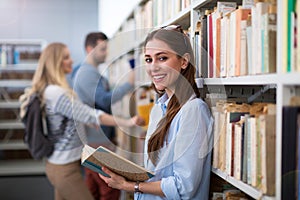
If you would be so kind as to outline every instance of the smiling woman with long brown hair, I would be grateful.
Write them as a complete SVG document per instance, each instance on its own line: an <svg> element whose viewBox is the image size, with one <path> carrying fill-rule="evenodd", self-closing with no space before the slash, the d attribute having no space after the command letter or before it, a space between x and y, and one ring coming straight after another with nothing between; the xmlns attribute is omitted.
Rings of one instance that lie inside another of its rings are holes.
<svg viewBox="0 0 300 200"><path fill-rule="evenodd" d="M110 175L110 178L99 175L111 187L123 190L135 192L135 199L147 199L151 200L156 199L187 199L204 200L208 199L210 176L213 119L208 107L204 101L200 99L200 94L195 82L195 72L193 51L188 37L183 32L180 26L172 25L150 32L145 40L144 49L145 67L147 72L151 79L155 89L160 97L154 106L151 112L149 125L145 142L144 164L147 169L155 172L156 175L152 178L145 182L132 182L128 181L103 167L104 172Z"/></svg>

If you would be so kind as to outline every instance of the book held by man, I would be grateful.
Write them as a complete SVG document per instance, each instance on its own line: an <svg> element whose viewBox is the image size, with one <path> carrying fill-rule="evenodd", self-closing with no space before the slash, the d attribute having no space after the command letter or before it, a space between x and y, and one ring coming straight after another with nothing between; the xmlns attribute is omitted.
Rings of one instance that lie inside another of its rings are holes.
<svg viewBox="0 0 300 200"><path fill-rule="evenodd" d="M124 158L104 147L100 146L96 149L93 148L87 145L85 145L83 149L81 159L82 165L105 176L109 177L109 175L102 171L102 167L106 167L113 172L122 176L128 180L133 181L144 181L154 176L154 173Z"/></svg>

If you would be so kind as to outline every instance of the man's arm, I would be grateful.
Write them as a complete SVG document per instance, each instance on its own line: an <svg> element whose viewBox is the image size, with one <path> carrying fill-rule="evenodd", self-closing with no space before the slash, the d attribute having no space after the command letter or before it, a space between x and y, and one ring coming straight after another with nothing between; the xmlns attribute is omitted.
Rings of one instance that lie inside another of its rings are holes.
<svg viewBox="0 0 300 200"><path fill-rule="evenodd" d="M125 83L122 85L113 89L114 90L108 91L106 90L103 84L99 80L98 85L96 90L95 99L95 103L96 107L102 108L106 108L111 106L114 103L120 100L129 92L133 89L133 85L129 84L130 83Z"/></svg>

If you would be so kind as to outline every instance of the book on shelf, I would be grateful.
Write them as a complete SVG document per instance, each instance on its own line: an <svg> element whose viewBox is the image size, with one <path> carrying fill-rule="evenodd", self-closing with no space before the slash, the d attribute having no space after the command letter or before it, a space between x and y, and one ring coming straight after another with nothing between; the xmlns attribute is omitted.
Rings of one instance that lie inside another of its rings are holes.
<svg viewBox="0 0 300 200"><path fill-rule="evenodd" d="M240 45L240 66L239 75L242 76L247 75L248 73L248 68L247 45L247 20L242 20L241 23L240 28L241 32Z"/></svg>
<svg viewBox="0 0 300 200"><path fill-rule="evenodd" d="M263 65L262 73L272 73L276 72L276 55L277 47L276 43L277 31L277 9L276 5L269 4L268 8L268 12L262 15L262 26L263 54Z"/></svg>
<svg viewBox="0 0 300 200"><path fill-rule="evenodd" d="M131 161L124 158L104 147L100 146L96 149L93 148L87 145L85 145L83 149L81 159L82 165L86 167L107 177L109 177L109 175L102 171L102 167L106 167L113 172L122 176L128 180L133 181L143 181L147 180L155 175L154 173L136 164Z"/></svg>
<svg viewBox="0 0 300 200"><path fill-rule="evenodd" d="M225 200L230 199L230 200L232 199L233 200L238 199L242 200L240 199L247 199L245 194L240 191L241 190L235 189L227 189L229 190L224 190L223 193L223 199L227 199Z"/></svg>
<svg viewBox="0 0 300 200"><path fill-rule="evenodd" d="M218 154L219 148L219 140L220 126L219 112L221 111L218 111L217 107L213 106L215 107L211 107L212 114L215 122L217 122L218 123L214 123L214 135L213 140L214 138L213 147L213 158L212 165L214 168L218 168L218 160L219 152Z"/></svg>
<svg viewBox="0 0 300 200"><path fill-rule="evenodd" d="M290 71L288 72L295 72L296 70L296 56L297 42L296 38L297 28L296 26L297 16L295 12L291 12L290 15L291 15L290 20L291 20L290 24L290 34L289 34L291 46L290 44L290 62Z"/></svg>
<svg viewBox="0 0 300 200"><path fill-rule="evenodd" d="M241 115L241 119L237 122L234 125L234 148L234 155L233 175L237 180L241 180L242 166L242 162L243 144L244 126L245 117Z"/></svg>
<svg viewBox="0 0 300 200"><path fill-rule="evenodd" d="M282 116L283 120L282 125L282 159L281 176L282 174L281 195L282 199L295 199L296 195L297 171L297 157L297 123L298 117L300 113L300 106L284 106L282 112Z"/></svg>
<svg viewBox="0 0 300 200"><path fill-rule="evenodd" d="M200 63L199 69L200 77L207 78L208 78L208 53L207 36L208 31L207 28L207 16L209 12L208 10L205 15L203 15L200 19L201 23L200 34L199 32L200 37L200 41L201 41L199 45L200 51L199 51L200 53L199 58L200 56L200 60L199 65Z"/></svg>
<svg viewBox="0 0 300 200"><path fill-rule="evenodd" d="M218 14L216 18L216 27L214 31L216 32L216 36L215 53L214 58L215 56L214 67L217 68L213 70L216 72L213 77L224 77L228 76L229 57L230 49L229 39L231 35L229 26L230 26L230 15L235 9L236 11L236 2L217 2L217 7L216 11Z"/></svg>
<svg viewBox="0 0 300 200"><path fill-rule="evenodd" d="M247 148L246 160L247 164L247 172L245 171L243 172L247 173L247 184L252 185L252 183L256 181L256 178L254 174L256 174L256 168L252 167L255 166L256 166L256 153L254 147L255 149L256 141L256 134L254 134L256 130L256 122L255 124L256 119L255 116L251 115L246 119L247 129L244 131L246 132L245 134L247 138L246 141L245 148Z"/></svg>
<svg viewBox="0 0 300 200"><path fill-rule="evenodd" d="M230 13L226 15L223 14L223 17L221 18L220 31L220 49L220 77L226 77L228 73L227 66L227 48L229 45L228 46L229 31L228 33L229 19Z"/></svg>
<svg viewBox="0 0 300 200"><path fill-rule="evenodd" d="M235 73L232 75L238 76L243 75L247 75L245 74L246 70L244 69L240 69L246 67L246 41L246 34L245 32L247 23L248 15L252 14L251 13L251 9L248 9L240 8L235 11L236 15L236 26L236 50L235 65L234 70L235 68Z"/></svg>
<svg viewBox="0 0 300 200"><path fill-rule="evenodd" d="M188 7L189 5L190 7L191 1L192 0L184 0L180 1L182 2L182 10Z"/></svg>
<svg viewBox="0 0 300 200"><path fill-rule="evenodd" d="M248 156L249 154L248 149L248 131L249 123L248 123L250 116L251 115L247 114L244 117L244 124L243 129L244 127L242 138L242 146L241 163L242 163L241 168L241 180L246 183L248 182Z"/></svg>
<svg viewBox="0 0 300 200"><path fill-rule="evenodd" d="M293 70L293 50L295 41L294 40L294 36L295 14L295 10L296 0L291 0L287 1L287 69L284 71L288 72L292 72Z"/></svg>
<svg viewBox="0 0 300 200"><path fill-rule="evenodd" d="M216 22L216 31L215 48L215 73L214 73L216 78L220 78L221 64L221 57L220 59L221 51L221 22L222 16L221 14L217 17Z"/></svg>
<svg viewBox="0 0 300 200"><path fill-rule="evenodd" d="M236 62L236 44L237 40L236 35L236 12L238 10L231 12L229 20L229 34L230 32L229 39L229 52L228 50L229 56L228 75L230 77L235 76Z"/></svg>
<svg viewBox="0 0 300 200"><path fill-rule="evenodd" d="M261 115L256 118L256 155L256 167L255 165L256 171L256 177L255 181L256 181L254 186L258 188L261 188L262 172L262 162L266 161L266 156L261 156L262 152L262 137L260 131L260 129L265 128L261 131L264 132L265 132L266 127L262 127L263 125L260 118L264 115ZM273 145L273 146L275 150L275 145ZM276 126L272 126L273 128ZM276 122L275 120L274 124ZM275 169L274 166L273 169ZM276 120L276 117L275 118ZM265 160L262 160L263 159Z"/></svg>
<svg viewBox="0 0 300 200"><path fill-rule="evenodd" d="M300 43L299 45L300 41L300 16L299 18L300 14L300 1L298 0L296 5L296 9L297 17L298 17L296 21L297 25L296 24L297 29L297 33L296 38L297 42L296 63L296 71L299 72L300 72Z"/></svg>
<svg viewBox="0 0 300 200"><path fill-rule="evenodd" d="M251 15L247 17L246 24L246 43L247 61L247 68L245 74L249 75L250 74L252 73L252 25L251 27L252 22L251 19L252 21ZM245 72L241 72L241 74L243 73Z"/></svg>
<svg viewBox="0 0 300 200"><path fill-rule="evenodd" d="M219 62L220 57L219 53L220 47L220 40L219 42L220 36L220 23L221 13L218 12L216 8L212 14L212 28L213 32L212 36L213 48L213 57L212 61L213 65L213 70L212 75L213 73L213 78L215 78L220 77L219 72L220 70L218 69L217 62ZM217 19L218 21L219 24L217 24ZM218 56L217 54L218 51Z"/></svg>
<svg viewBox="0 0 300 200"><path fill-rule="evenodd" d="M208 78L213 78L214 74L213 73L214 69L213 71L214 66L213 61L214 57L213 52L213 18L213 13L211 10L210 12L207 16L207 54L208 58L207 59L208 63L207 68L208 66Z"/></svg>
<svg viewBox="0 0 300 200"><path fill-rule="evenodd" d="M259 123L259 128L258 132L259 132L260 143L259 148L260 146L260 154L258 154L259 161L257 167L258 171L257 178L257 187L261 188L262 192L268 195L275 195L275 174L276 176L275 170L276 162L275 164L276 158L276 115L270 114L260 115L258 119Z"/></svg>
<svg viewBox="0 0 300 200"><path fill-rule="evenodd" d="M219 114L219 138L218 145L219 143L218 154L218 159L217 164L218 168L222 171L225 171L226 167L226 158L225 154L226 146L226 125L227 127L226 120L226 115L225 111L223 111L223 108L219 108L222 109L222 110Z"/></svg>
<svg viewBox="0 0 300 200"><path fill-rule="evenodd" d="M214 140L213 161L213 166L216 168L220 169L221 171L225 171L225 167L226 159L225 155L226 145L226 114L224 109L226 104L226 100L220 100L216 102L216 107L212 110L215 121L214 126Z"/></svg>
<svg viewBox="0 0 300 200"><path fill-rule="evenodd" d="M298 113L297 118L297 136L296 141L297 139L296 146L296 151L297 149L296 156L296 160L297 164L296 162L297 168L296 166L297 171L296 184L296 199L300 200L300 113Z"/></svg>
<svg viewBox="0 0 300 200"><path fill-rule="evenodd" d="M262 36L261 32L262 28L262 15L268 12L268 3L266 2L258 2L252 7L251 11L252 21L251 19L252 27L252 58L251 74L259 74L261 73L263 68L262 64L263 56L262 58L263 53Z"/></svg>
<svg viewBox="0 0 300 200"><path fill-rule="evenodd" d="M300 96L292 96L290 99L289 105L294 106L300 106Z"/></svg>
<svg viewBox="0 0 300 200"><path fill-rule="evenodd" d="M195 57L196 74L196 78L197 78L201 77L200 66L201 61L200 50L201 39L200 35L201 31L201 22L202 21L198 20L196 26L194 38L194 54L199 56Z"/></svg>
<svg viewBox="0 0 300 200"><path fill-rule="evenodd" d="M226 113L227 119L226 124L227 122L226 129L226 151L225 149L226 155L226 171L229 175L234 176L233 172L234 170L234 157L236 152L234 150L235 142L234 144L235 138L234 130L235 124L241 120L241 117L248 113L246 109L248 108L246 108L242 111L233 111L233 110Z"/></svg>
<svg viewBox="0 0 300 200"><path fill-rule="evenodd" d="M281 43L283 44L280 49L277 49L281 52L279 53L282 62L279 65L281 66L281 70L284 74L285 73L287 72L288 58L288 23L288 1L284 1L281 5L282 6L280 9L282 12L281 16L282 18L282 22L281 26L282 36Z"/></svg>

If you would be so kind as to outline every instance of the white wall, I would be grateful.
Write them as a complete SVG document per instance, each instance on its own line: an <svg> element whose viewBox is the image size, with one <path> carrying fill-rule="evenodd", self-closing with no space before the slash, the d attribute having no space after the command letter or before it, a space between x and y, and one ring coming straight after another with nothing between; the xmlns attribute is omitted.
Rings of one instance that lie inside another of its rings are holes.
<svg viewBox="0 0 300 200"><path fill-rule="evenodd" d="M91 31L98 31L98 0L0 0L0 39L44 39L48 42L62 42L68 45L75 64L79 62L85 58L84 49L84 39L86 34Z"/></svg>
<svg viewBox="0 0 300 200"><path fill-rule="evenodd" d="M99 29L105 33L108 37L112 37L116 32L120 26L125 20L129 15L133 9L140 1L141 0L99 0Z"/></svg>
<svg viewBox="0 0 300 200"><path fill-rule="evenodd" d="M88 32L100 30L106 33L110 38L114 34L140 0L0 0L0 39L45 39L48 43L51 42L58 41L67 44L70 49L74 64L76 64L85 58L83 45L85 36Z"/></svg>

